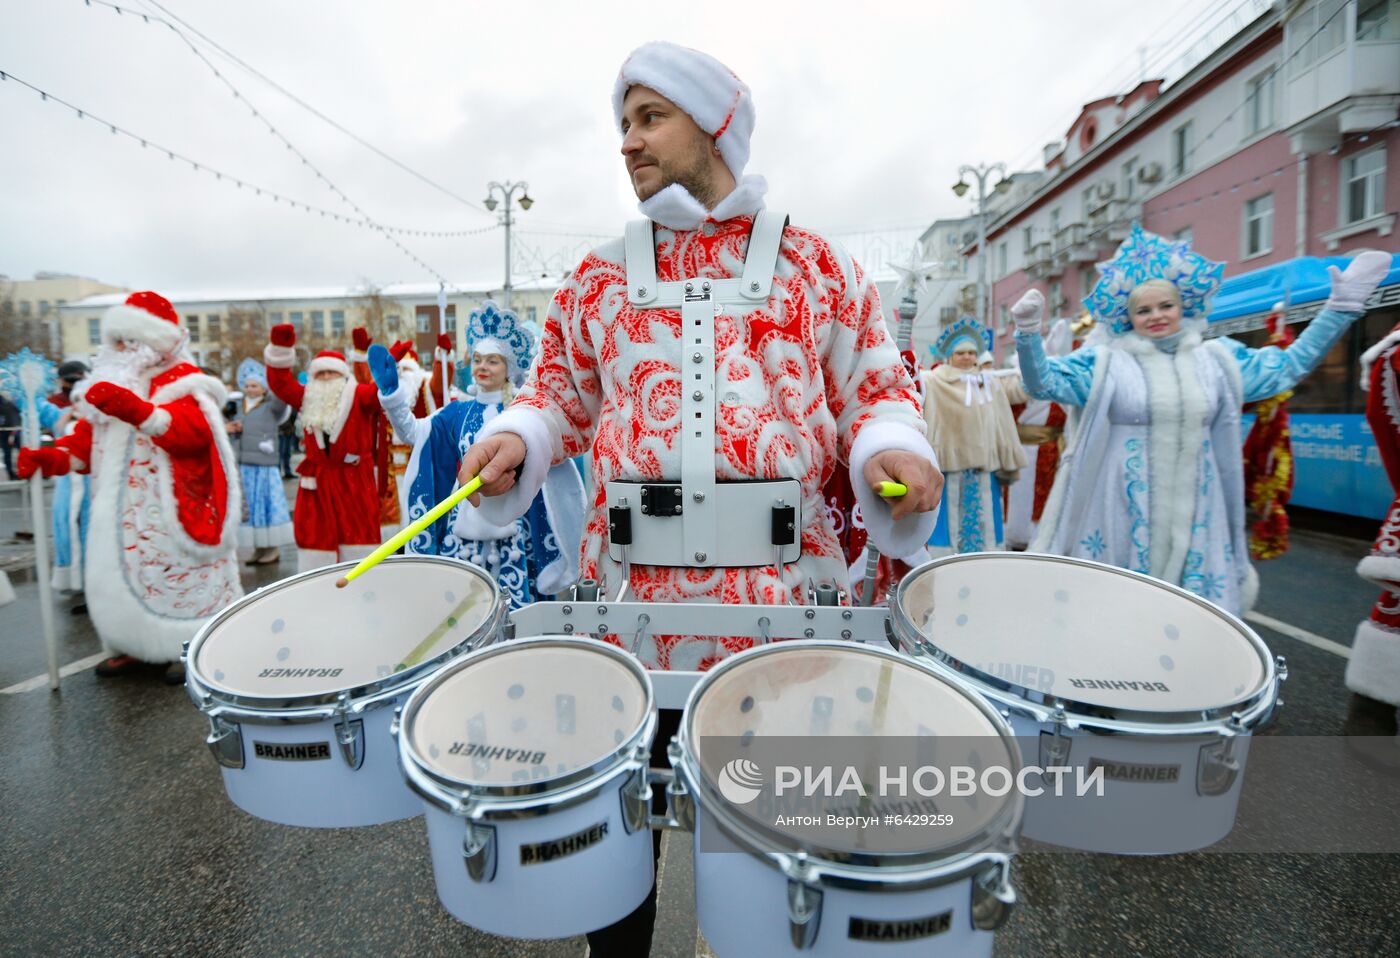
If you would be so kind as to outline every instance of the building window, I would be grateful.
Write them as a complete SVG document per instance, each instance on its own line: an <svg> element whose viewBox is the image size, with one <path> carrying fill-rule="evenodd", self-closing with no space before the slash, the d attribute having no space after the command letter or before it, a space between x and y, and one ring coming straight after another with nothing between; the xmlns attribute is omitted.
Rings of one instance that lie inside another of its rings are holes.
<svg viewBox="0 0 1400 958"><path fill-rule="evenodd" d="M1080 276L1080 294L1081 298L1087 298L1091 293L1098 280L1097 270L1091 266L1086 266L1081 269Z"/></svg>
<svg viewBox="0 0 1400 958"><path fill-rule="evenodd" d="M187 329L189 333L189 342L196 343L200 341L199 315L188 315L185 319Z"/></svg>
<svg viewBox="0 0 1400 958"><path fill-rule="evenodd" d="M940 324L947 325L956 321L957 317L957 306L945 306L940 308L939 315Z"/></svg>
<svg viewBox="0 0 1400 958"><path fill-rule="evenodd" d="M1357 12L1357 30L1356 37L1358 41L1396 39L1400 34L1400 24L1396 24L1400 17L1400 4L1395 0L1359 0Z"/></svg>
<svg viewBox="0 0 1400 958"><path fill-rule="evenodd" d="M1121 165L1122 183L1122 197L1126 200L1131 200L1136 196L1138 157L1133 157Z"/></svg>
<svg viewBox="0 0 1400 958"><path fill-rule="evenodd" d="M101 339L100 318L91 318L87 320L89 344L93 346L101 346Z"/></svg>
<svg viewBox="0 0 1400 958"><path fill-rule="evenodd" d="M1250 257L1269 252L1272 247L1272 232L1274 205L1273 196L1269 193L1246 202L1244 208L1244 257Z"/></svg>
<svg viewBox="0 0 1400 958"><path fill-rule="evenodd" d="M1095 194L1097 187L1091 186L1084 189L1081 194L1082 200L1082 220L1087 221L1091 212L1096 206Z"/></svg>
<svg viewBox="0 0 1400 958"><path fill-rule="evenodd" d="M1172 173L1173 177L1180 177L1190 170L1192 146L1192 123L1189 121L1172 131L1171 138Z"/></svg>
<svg viewBox="0 0 1400 958"><path fill-rule="evenodd" d="M1344 188L1342 208L1342 226L1380 215L1383 211L1384 199L1384 183L1386 168L1386 149L1382 146L1346 158L1342 163Z"/></svg>
<svg viewBox="0 0 1400 958"><path fill-rule="evenodd" d="M1272 127L1275 121L1274 113L1275 91L1275 69L1272 68L1248 81L1246 85L1246 113L1247 135L1252 136Z"/></svg>
<svg viewBox="0 0 1400 958"><path fill-rule="evenodd" d="M1057 207L1050 211L1050 229L1052 238L1059 232L1061 225L1061 209Z"/></svg>
<svg viewBox="0 0 1400 958"><path fill-rule="evenodd" d="M1033 229L1028 226L1023 228L1023 251L1028 254L1034 244L1033 241Z"/></svg>
<svg viewBox="0 0 1400 958"><path fill-rule="evenodd" d="M294 328L294 329L299 336L303 329L303 311L291 311L288 315L288 321Z"/></svg>
<svg viewBox="0 0 1400 958"><path fill-rule="evenodd" d="M526 318L528 323L537 324L537 319L538 311L536 306L528 306L526 309Z"/></svg>
<svg viewBox="0 0 1400 958"><path fill-rule="evenodd" d="M283 313L279 311L268 312L268 321L270 325L277 325L283 323Z"/></svg>
<svg viewBox="0 0 1400 958"><path fill-rule="evenodd" d="M1174 232L1172 237L1174 241L1187 243L1188 245L1193 243L1193 228L1189 225Z"/></svg>
<svg viewBox="0 0 1400 958"><path fill-rule="evenodd" d="M1010 318L1009 307L1005 304L999 304L998 309L998 329L1004 332L1010 328Z"/></svg>
<svg viewBox="0 0 1400 958"><path fill-rule="evenodd" d="M345 313L343 310L330 310L331 331L331 335L339 337L344 335L346 326Z"/></svg>
<svg viewBox="0 0 1400 958"><path fill-rule="evenodd" d="M46 300L38 300L38 315L40 318L47 316L50 310L50 303Z"/></svg>
<svg viewBox="0 0 1400 958"><path fill-rule="evenodd" d="M420 307L416 312L416 332L425 334L432 331L431 323L436 317L430 314L426 307ZM434 306L432 313L436 314L436 309Z"/></svg>
<svg viewBox="0 0 1400 958"><path fill-rule="evenodd" d="M23 318L29 318L32 314L32 305L30 301L25 300L20 302L19 315Z"/></svg>
<svg viewBox="0 0 1400 958"><path fill-rule="evenodd" d="M1052 317L1059 313L1062 304L1063 294L1062 284L1060 280L1055 280L1050 283L1049 288L1048 304Z"/></svg>
<svg viewBox="0 0 1400 958"><path fill-rule="evenodd" d="M1286 47L1292 73L1296 74L1305 70L1318 60L1330 53L1342 44L1345 38L1346 12L1351 0L1318 0L1318 2L1305 5L1288 23L1286 29Z"/></svg>
<svg viewBox="0 0 1400 958"><path fill-rule="evenodd" d="M205 318L205 329L206 339L212 343L218 343L221 339L221 317L217 315L210 315Z"/></svg>
<svg viewBox="0 0 1400 958"><path fill-rule="evenodd" d="M1004 276L1008 273L1009 259L1008 241L1003 241L998 244L997 255L998 277Z"/></svg>
<svg viewBox="0 0 1400 958"><path fill-rule="evenodd" d="M396 331L400 329L401 325L401 318L399 314L389 314L385 319L386 328L391 331Z"/></svg>
<svg viewBox="0 0 1400 958"><path fill-rule="evenodd" d="M312 329L312 335L319 337L325 336L324 312L320 310L312 310L310 314Z"/></svg>

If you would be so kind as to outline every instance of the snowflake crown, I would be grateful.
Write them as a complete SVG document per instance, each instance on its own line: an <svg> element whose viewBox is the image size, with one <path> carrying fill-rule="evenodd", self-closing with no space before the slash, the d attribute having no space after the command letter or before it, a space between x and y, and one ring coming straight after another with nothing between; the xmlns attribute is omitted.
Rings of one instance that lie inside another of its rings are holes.
<svg viewBox="0 0 1400 958"><path fill-rule="evenodd" d="M1147 280L1162 279L1172 283L1179 290L1183 320L1205 319L1209 301L1222 284L1224 263L1210 260L1192 250L1186 241L1174 242L1145 231L1135 222L1128 237L1119 247L1113 259L1096 265L1101 277L1092 292L1081 301L1095 318L1106 323L1116 336L1132 329L1128 311L1128 298L1132 291Z"/></svg>
<svg viewBox="0 0 1400 958"><path fill-rule="evenodd" d="M521 381L533 358L534 339L512 310L503 309L492 300L485 300L478 309L472 311L467 321L466 336L469 353L476 353L480 347L494 346L493 352L498 352L503 355L510 367L510 379L518 385Z"/></svg>
<svg viewBox="0 0 1400 958"><path fill-rule="evenodd" d="M992 348L993 342L993 332L970 316L963 316L957 320L944 331L931 348L935 356L945 361L949 359L959 343L964 340L971 341L979 354Z"/></svg>

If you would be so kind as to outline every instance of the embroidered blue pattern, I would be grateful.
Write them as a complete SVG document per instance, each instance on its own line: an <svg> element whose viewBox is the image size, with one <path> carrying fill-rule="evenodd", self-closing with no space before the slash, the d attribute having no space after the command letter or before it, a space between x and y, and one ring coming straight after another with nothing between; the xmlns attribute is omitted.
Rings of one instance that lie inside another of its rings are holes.
<svg viewBox="0 0 1400 958"><path fill-rule="evenodd" d="M1081 540L1079 544L1087 551L1092 559L1098 560L1106 550L1107 546L1100 529L1095 529L1090 535Z"/></svg>
<svg viewBox="0 0 1400 958"><path fill-rule="evenodd" d="M1209 439L1203 441L1200 452L1201 472L1196 494L1198 503L1203 503L1200 521L1192 524L1189 547L1183 569L1182 586L1193 593L1209 599L1221 598L1224 594L1225 580L1223 575L1205 572L1205 549L1208 545L1212 516L1210 494L1214 478L1211 454L1211 443Z"/></svg>
<svg viewBox="0 0 1400 958"><path fill-rule="evenodd" d="M983 530L983 521L981 487L982 470L970 469L962 471L958 541L958 553L985 551L986 545Z"/></svg>
<svg viewBox="0 0 1400 958"><path fill-rule="evenodd" d="M1130 538L1135 550L1134 571L1146 574L1150 573L1150 526L1145 514L1143 501L1148 494L1149 487L1143 476L1144 462L1144 444L1142 439L1132 438L1125 441L1127 456L1124 463L1124 481L1130 522Z"/></svg>

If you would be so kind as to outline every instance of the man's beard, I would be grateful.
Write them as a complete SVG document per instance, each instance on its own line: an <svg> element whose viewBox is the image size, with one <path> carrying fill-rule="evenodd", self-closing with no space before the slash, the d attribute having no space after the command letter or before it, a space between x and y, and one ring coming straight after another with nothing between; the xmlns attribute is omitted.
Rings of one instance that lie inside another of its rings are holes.
<svg viewBox="0 0 1400 958"><path fill-rule="evenodd" d="M341 375L329 380L313 379L305 386L304 395L300 413L301 421L305 428L314 432L330 434L339 422L341 411L341 402L344 390L351 387L349 381Z"/></svg>
<svg viewBox="0 0 1400 958"><path fill-rule="evenodd" d="M83 418L97 424L110 422L111 418L84 401L86 392L96 382L108 382L132 391L143 399L147 397L151 376L168 361L151 346L143 343L128 344L122 351L109 344L102 346L94 360L89 374L73 386L68 395Z"/></svg>
<svg viewBox="0 0 1400 958"><path fill-rule="evenodd" d="M423 385L428 379L430 374L416 363L406 362L397 367L401 385L407 383L408 394L416 400Z"/></svg>
<svg viewBox="0 0 1400 958"><path fill-rule="evenodd" d="M719 199L715 194L714 182L705 148L694 152L692 162L683 165L664 162L645 154L637 159L655 163L661 175L661 184L645 195L637 189L638 200L645 202L670 185L679 184L707 209L713 209Z"/></svg>

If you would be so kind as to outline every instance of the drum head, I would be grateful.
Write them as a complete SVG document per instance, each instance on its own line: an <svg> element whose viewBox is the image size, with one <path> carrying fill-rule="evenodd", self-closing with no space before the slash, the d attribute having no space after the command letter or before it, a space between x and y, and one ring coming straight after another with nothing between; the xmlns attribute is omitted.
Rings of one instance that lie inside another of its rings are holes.
<svg viewBox="0 0 1400 958"><path fill-rule="evenodd" d="M851 766L864 783L874 783L885 769L916 769L922 764L969 767L980 771L994 764L1015 773L1020 764L1015 742L976 695L926 667L901 656L847 643L784 642L737 656L702 679L683 718L688 761L714 795L728 795L719 776L736 761L751 756L762 777L779 765L832 767L834 782ZM869 812L941 813L953 816L953 824L934 827L839 829L787 821L782 799L775 794L746 805L723 801L720 813L739 816L743 826L818 857L947 854L985 845L1020 808L1016 795L957 797L946 792L919 806L886 797L870 797ZM840 797L822 812L865 803Z"/></svg>
<svg viewBox="0 0 1400 958"><path fill-rule="evenodd" d="M476 641L494 618L499 595L493 583L472 566L454 560L409 556L389 558L342 590L334 584L351 567L343 564L307 572L246 596L214 620L198 642L190 661L199 679L217 693L282 702L325 696L379 682Z"/></svg>
<svg viewBox="0 0 1400 958"><path fill-rule="evenodd" d="M404 724L409 744L420 765L436 777L466 786L494 788L519 784L542 784L600 765L615 756L640 731L650 712L651 697L643 673L621 652L594 642L564 638L515 640L483 650L455 664L421 690Z"/></svg>
<svg viewBox="0 0 1400 958"><path fill-rule="evenodd" d="M1256 696L1267 682L1268 662L1249 629L1213 605L1159 581L1095 563L1029 554L986 553L940 559L907 575L896 595L900 627L910 627L972 678L989 677L1022 690L1105 708L1149 712L1189 712L1221 708Z"/></svg>

